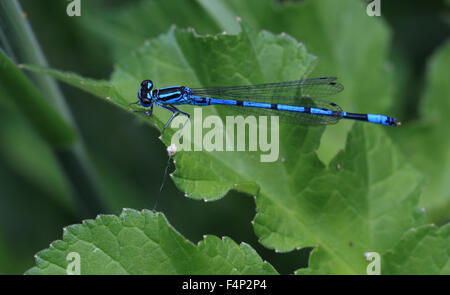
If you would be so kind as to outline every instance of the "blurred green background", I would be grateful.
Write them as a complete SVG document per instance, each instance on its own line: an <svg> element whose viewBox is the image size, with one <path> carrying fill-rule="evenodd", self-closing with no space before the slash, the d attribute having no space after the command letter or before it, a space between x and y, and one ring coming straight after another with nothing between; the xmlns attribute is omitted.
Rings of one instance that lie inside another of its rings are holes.
<svg viewBox="0 0 450 295"><path fill-rule="evenodd" d="M132 115L65 84L59 85L78 130L80 146L75 151L55 150L42 139L33 126L21 113L0 104L0 273L14 274L22 273L33 265L35 253L47 247L51 241L61 238L63 227L100 214L120 214L122 208L153 208L167 161L165 146L157 139L159 132L147 124L143 124ZM121 53L110 48L106 39L98 38L98 30L92 30L82 19L84 13L99 18L105 17L109 13L135 6L139 0L127 1L98 0L82 1L82 17L68 17L66 11L67 1L55 0L44 1L22 0L20 4L50 66L57 69L75 72L86 77L108 79L115 62ZM382 17L393 32L390 46L392 67L403 77L397 91L399 105L397 111L404 122L413 121L419 116L418 104L423 92L428 57L450 36L448 6L447 1L382 1ZM259 244L250 224L256 211L252 197L232 192L219 201L205 203L184 198L169 178L159 198L158 211L164 212L172 225L182 234L195 243L205 234L230 237L237 242L243 241L250 244L281 273L291 273L300 267L306 267L310 248L283 254L275 253ZM7 41L11 32L5 19L0 19L2 49L16 63L29 63L21 49L13 47L16 43ZM150 27L136 31L137 38L148 39L169 29ZM121 19L109 19L113 23L120 26ZM208 33L219 33L219 28L212 28ZM175 13L181 7L171 7ZM184 27L181 19L176 25ZM445 218L437 221L446 222Z"/></svg>

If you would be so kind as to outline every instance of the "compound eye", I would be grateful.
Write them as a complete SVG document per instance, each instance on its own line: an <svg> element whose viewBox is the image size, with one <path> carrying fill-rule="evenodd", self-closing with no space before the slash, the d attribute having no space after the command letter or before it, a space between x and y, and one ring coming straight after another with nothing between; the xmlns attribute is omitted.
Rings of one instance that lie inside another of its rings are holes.
<svg viewBox="0 0 450 295"><path fill-rule="evenodd" d="M153 86L153 82L150 80L144 80L141 84L141 88L143 88L147 91L148 91L152 90Z"/></svg>
<svg viewBox="0 0 450 295"><path fill-rule="evenodd" d="M140 88L138 93L138 97L142 106L148 106L152 104L152 100L151 98L153 85L152 81L148 80L145 80L141 83Z"/></svg>

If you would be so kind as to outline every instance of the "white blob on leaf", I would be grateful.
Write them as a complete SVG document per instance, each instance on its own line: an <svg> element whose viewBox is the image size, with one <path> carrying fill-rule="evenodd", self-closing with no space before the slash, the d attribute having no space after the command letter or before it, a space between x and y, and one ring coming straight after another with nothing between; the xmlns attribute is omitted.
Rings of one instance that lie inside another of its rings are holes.
<svg viewBox="0 0 450 295"><path fill-rule="evenodd" d="M169 156L171 157L175 155L177 151L177 146L175 144L171 144L171 145L167 147L167 151Z"/></svg>

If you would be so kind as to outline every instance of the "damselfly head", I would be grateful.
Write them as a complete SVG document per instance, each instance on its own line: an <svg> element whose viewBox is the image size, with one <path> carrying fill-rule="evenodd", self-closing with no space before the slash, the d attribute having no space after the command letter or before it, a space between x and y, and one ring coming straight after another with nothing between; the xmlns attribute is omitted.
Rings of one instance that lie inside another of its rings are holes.
<svg viewBox="0 0 450 295"><path fill-rule="evenodd" d="M145 80L141 83L140 88L138 94L138 98L141 105L146 107L150 106L153 102L152 96L153 82L150 80Z"/></svg>

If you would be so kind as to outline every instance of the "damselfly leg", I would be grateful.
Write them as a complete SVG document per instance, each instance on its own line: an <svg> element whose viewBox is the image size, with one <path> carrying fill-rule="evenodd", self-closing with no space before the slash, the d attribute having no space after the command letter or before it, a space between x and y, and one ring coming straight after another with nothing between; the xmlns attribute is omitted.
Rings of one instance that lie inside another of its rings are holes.
<svg viewBox="0 0 450 295"><path fill-rule="evenodd" d="M168 127L173 119L180 114L184 115L188 118L181 129L180 128L179 132L183 129L187 122L190 118L190 114L189 114L178 109L175 106L171 105L166 105L158 104L157 106L170 111L171 113L172 111L172 115L165 125L161 133L161 137L162 136L167 127Z"/></svg>

